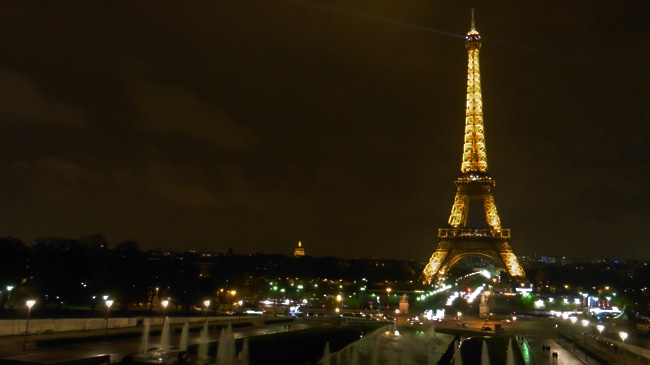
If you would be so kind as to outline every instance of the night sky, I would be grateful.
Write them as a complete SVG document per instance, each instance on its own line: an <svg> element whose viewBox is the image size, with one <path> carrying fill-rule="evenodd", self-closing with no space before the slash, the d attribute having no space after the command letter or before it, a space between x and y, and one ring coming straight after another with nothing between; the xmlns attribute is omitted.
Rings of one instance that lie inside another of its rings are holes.
<svg viewBox="0 0 650 365"><path fill-rule="evenodd" d="M463 42L470 25L470 7L476 7L476 29L482 34L481 69L488 163L496 184L494 195L503 226L512 230L511 244L517 255L566 255L572 258L608 257L650 259L650 211L649 156L650 7L647 2L576 1L568 2L391 0L357 1L223 0L199 2L119 1L2 1L0 12L0 236L18 237L27 243L44 236L75 237L103 233L112 244L134 239L141 249L258 252L290 254L300 239L309 255L375 258L428 259L437 244L436 232L447 223L460 170L464 125L467 56Z"/></svg>

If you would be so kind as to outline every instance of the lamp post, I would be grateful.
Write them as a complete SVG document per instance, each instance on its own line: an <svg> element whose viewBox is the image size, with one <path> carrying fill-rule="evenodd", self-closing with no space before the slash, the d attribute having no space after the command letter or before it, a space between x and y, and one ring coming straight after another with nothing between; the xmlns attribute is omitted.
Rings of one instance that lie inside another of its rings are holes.
<svg viewBox="0 0 650 365"><path fill-rule="evenodd" d="M390 288L386 288L387 294L387 303L386 308L387 306L387 317L389 313L389 304L390 292L393 290Z"/></svg>
<svg viewBox="0 0 650 365"><path fill-rule="evenodd" d="M342 297L339 293L336 297L337 307L336 306L335 311L337 314L341 311L340 310L341 305Z"/></svg>
<svg viewBox="0 0 650 365"><path fill-rule="evenodd" d="M233 307L233 301L237 300L236 299L237 290L233 290L229 293L233 296L232 297L229 301L229 311L233 312L232 311ZM285 291L283 290L285 289L281 289L281 292Z"/></svg>
<svg viewBox="0 0 650 365"><path fill-rule="evenodd" d="M109 321L109 316L110 308L112 305L114 301L112 300L107 299L105 302L107 308L106 317L105 337L107 340Z"/></svg>
<svg viewBox="0 0 650 365"><path fill-rule="evenodd" d="M586 319L583 319L581 322L583 326L584 343L586 348L587 341L586 340L586 336L587 326L589 325L590 321ZM585 350L585 361L587 361L587 354Z"/></svg>
<svg viewBox="0 0 650 365"><path fill-rule="evenodd" d="M27 340L28 329L30 317L31 309L34 305L37 302L34 300L28 300L26 301L26 305L28 308L28 314L27 318L26 325L24 340L23 347L22 351L25 352L26 348L26 344Z"/></svg>
<svg viewBox="0 0 650 365"><path fill-rule="evenodd" d="M161 303L161 304L163 307L163 321L166 316L166 309L169 303L169 300L163 300Z"/></svg>
<svg viewBox="0 0 650 365"><path fill-rule="evenodd" d="M513 315L512 317L513 323L513 331L516 338L516 323L517 317Z"/></svg>
<svg viewBox="0 0 650 365"><path fill-rule="evenodd" d="M625 345L625 341L628 336L629 335L625 332L619 332L619 334L623 342L623 363L624 365L626 361Z"/></svg>
<svg viewBox="0 0 650 365"><path fill-rule="evenodd" d="M575 328L576 327L572 326L572 335L573 349L575 353L575 333L574 335ZM571 322L575 325L575 324L577 321L577 317L570 317Z"/></svg>
<svg viewBox="0 0 650 365"><path fill-rule="evenodd" d="M209 300L205 300L203 303L205 308L206 314L205 313L206 320L207 322L207 314L209 307L211 303L211 301Z"/></svg>
<svg viewBox="0 0 650 365"><path fill-rule="evenodd" d="M602 338L602 332L604 329L605 328L604 325L600 324L596 326L596 327L599 332L599 337Z"/></svg>

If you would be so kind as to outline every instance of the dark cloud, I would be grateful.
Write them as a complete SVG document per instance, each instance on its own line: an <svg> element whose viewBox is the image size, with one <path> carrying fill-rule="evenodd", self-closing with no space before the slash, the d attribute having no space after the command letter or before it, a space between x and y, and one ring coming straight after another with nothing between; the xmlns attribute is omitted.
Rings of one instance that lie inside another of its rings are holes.
<svg viewBox="0 0 650 365"><path fill-rule="evenodd" d="M199 96L187 89L177 88L166 86L154 85L138 81L130 86L130 96L140 116L136 121L136 125L147 132L160 133L179 137L184 136L208 143L212 146L227 149L237 149L245 147L250 143L250 137L244 129L236 126L221 109L204 101Z"/></svg>
<svg viewBox="0 0 650 365"><path fill-rule="evenodd" d="M84 125L87 122L85 116L81 109L73 105L69 105L57 100L55 96L46 95L39 87L34 80L16 71L5 69L0 69L0 120L5 123L46 123L59 124L64 126L77 127Z"/></svg>
<svg viewBox="0 0 650 365"><path fill-rule="evenodd" d="M488 161L496 183L495 197L503 225L511 229L516 253L582 256L647 257L648 155L646 145L650 127L646 110L650 64L645 45L650 34L646 4L616 5L603 1L533 4L519 2L327 1L297 1L197 2L190 6L179 3L60 2L48 3L5 2L0 5L0 19L8 30L1 35L0 82L0 166L3 233L28 240L43 235L79 236L102 231L113 242L132 238L145 248L287 252L301 239L309 254L427 259L436 245L436 229L447 223L461 161L467 64L462 37L469 28L469 8L476 7L477 28L484 37L481 64Z"/></svg>

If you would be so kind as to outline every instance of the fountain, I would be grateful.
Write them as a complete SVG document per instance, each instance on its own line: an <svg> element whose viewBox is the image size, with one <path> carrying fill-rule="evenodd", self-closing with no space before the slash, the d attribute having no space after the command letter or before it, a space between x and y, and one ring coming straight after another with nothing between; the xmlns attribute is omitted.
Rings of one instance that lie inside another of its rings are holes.
<svg viewBox="0 0 650 365"><path fill-rule="evenodd" d="M351 365L359 365L360 357L360 350L359 346L353 346L354 351L352 353Z"/></svg>
<svg viewBox="0 0 650 365"><path fill-rule="evenodd" d="M462 365L462 357L460 349L460 340L458 340L458 345L454 344L454 364L457 365Z"/></svg>
<svg viewBox="0 0 650 365"><path fill-rule="evenodd" d="M170 325L168 317L165 317L164 320L162 332L161 336L161 340L160 347L163 352L169 349L170 345Z"/></svg>
<svg viewBox="0 0 650 365"><path fill-rule="evenodd" d="M446 335L439 335L431 331L424 332L420 331L407 331L397 332L393 323L380 328L364 336L335 353L330 353L329 343L326 344L323 356L319 364L353 365L364 364L376 365L383 364L389 365L410 364L422 364L431 365L436 364L442 355L442 349L446 349L452 336Z"/></svg>
<svg viewBox="0 0 650 365"><path fill-rule="evenodd" d="M370 364L373 365L379 365L379 350L380 352L379 346L379 342L378 338L373 338L372 344L368 347L371 347Z"/></svg>
<svg viewBox="0 0 650 365"><path fill-rule="evenodd" d="M216 361L217 365L230 365L234 364L235 360L235 354L236 350L234 337L232 331L232 327L230 323L229 323L226 329L222 330L217 350Z"/></svg>
<svg viewBox="0 0 650 365"><path fill-rule="evenodd" d="M481 365L488 365L491 363L490 362L487 343L486 343L484 339L482 344L481 359Z"/></svg>
<svg viewBox="0 0 650 365"><path fill-rule="evenodd" d="M182 330L181 335L179 347L179 351L187 351L189 340L189 322L185 322Z"/></svg>
<svg viewBox="0 0 650 365"><path fill-rule="evenodd" d="M247 336L245 339L244 337L242 351L241 350L238 357L239 363L241 365L249 365L250 360L249 359L249 344Z"/></svg>
<svg viewBox="0 0 650 365"><path fill-rule="evenodd" d="M206 321L200 333L199 340L198 350L197 355L197 362L209 362L208 358L208 351L209 341L208 333L209 329L207 321Z"/></svg>
<svg viewBox="0 0 650 365"><path fill-rule="evenodd" d="M322 365L331 365L330 362L330 349L329 342L326 342L322 359L320 363Z"/></svg>
<svg viewBox="0 0 650 365"><path fill-rule="evenodd" d="M514 365L515 363L513 350L512 343L512 338L509 338L508 342L507 353L506 361L506 365Z"/></svg>
<svg viewBox="0 0 650 365"><path fill-rule="evenodd" d="M149 344L150 324L150 320L145 318L144 322L144 326L142 339L139 353L143 355L147 355L149 348Z"/></svg>

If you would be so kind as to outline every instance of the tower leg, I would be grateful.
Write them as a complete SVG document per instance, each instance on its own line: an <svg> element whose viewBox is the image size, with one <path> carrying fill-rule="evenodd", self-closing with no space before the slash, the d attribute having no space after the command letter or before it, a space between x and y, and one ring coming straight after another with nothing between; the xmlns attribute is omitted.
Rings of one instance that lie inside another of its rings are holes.
<svg viewBox="0 0 650 365"><path fill-rule="evenodd" d="M431 257L423 272L425 277L425 281L430 282L437 276L441 275L440 271L442 263L447 256L447 252L443 250L436 250Z"/></svg>
<svg viewBox="0 0 650 365"><path fill-rule="evenodd" d="M465 225L467 217L469 198L468 196L457 192L455 196L454 202L451 214L448 222L451 227L457 228L462 225L463 226Z"/></svg>

